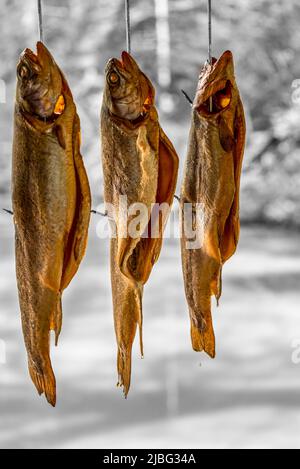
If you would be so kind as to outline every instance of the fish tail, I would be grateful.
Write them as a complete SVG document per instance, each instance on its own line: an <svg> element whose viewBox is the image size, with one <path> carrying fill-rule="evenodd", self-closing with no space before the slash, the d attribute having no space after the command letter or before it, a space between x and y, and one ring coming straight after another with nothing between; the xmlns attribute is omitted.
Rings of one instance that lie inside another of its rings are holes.
<svg viewBox="0 0 300 469"><path fill-rule="evenodd" d="M132 349L137 327L139 328L140 340L140 346L141 356L144 357L143 342L143 334L142 330L143 326L142 301L142 296L143 288L135 284L131 284L127 288L126 298L124 298L124 304L120 304L121 312L121 321L117 326L118 357L117 361L118 373L118 386L122 388L126 399L130 390L131 382L132 358Z"/></svg>
<svg viewBox="0 0 300 469"><path fill-rule="evenodd" d="M56 381L51 365L50 358L48 357L47 361L43 361L44 364L37 369L33 362L29 361L29 372L32 380L39 394L40 395L45 394L46 400L47 398L48 403L54 407L56 406Z"/></svg>
<svg viewBox="0 0 300 469"><path fill-rule="evenodd" d="M117 386L123 388L124 395L126 400L130 389L131 381L131 367L132 369L131 362L132 364L131 350L125 350L119 347L118 352L117 362L118 374L118 382Z"/></svg>
<svg viewBox="0 0 300 469"><path fill-rule="evenodd" d="M193 349L197 352L206 352L210 357L214 359L216 355L215 344L215 337L211 315L211 313L205 320L202 316L200 320L195 318L195 314L192 314L191 332L191 336ZM196 316L199 317L199 315Z"/></svg>
<svg viewBox="0 0 300 469"><path fill-rule="evenodd" d="M143 357L143 335L142 331L143 325L142 297L143 293L143 285L134 281L128 279L121 271L118 264L117 255L117 243L114 238L111 243L111 261L112 283L112 288L114 311L114 319L117 343L118 347L118 386L123 387L125 398L128 395L131 383L131 377L132 347L135 339L137 328L139 328L140 336L140 349Z"/></svg>

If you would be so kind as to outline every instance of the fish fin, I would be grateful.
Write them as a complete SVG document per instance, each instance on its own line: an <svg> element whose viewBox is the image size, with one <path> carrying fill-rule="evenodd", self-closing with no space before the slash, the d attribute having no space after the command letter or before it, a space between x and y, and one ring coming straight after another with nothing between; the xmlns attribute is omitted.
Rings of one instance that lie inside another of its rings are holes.
<svg viewBox="0 0 300 469"><path fill-rule="evenodd" d="M239 99L235 120L235 143L233 151L234 159L235 190L235 194L233 204L231 208L230 214L226 222L224 231L222 236L220 248L223 264L235 253L239 239L240 233L239 207L240 189L240 183L246 138L246 125L243 107L241 100Z"/></svg>
<svg viewBox="0 0 300 469"><path fill-rule="evenodd" d="M144 268L144 272L142 276L143 284L147 281L154 265L158 260L161 251L163 240L163 233L168 220L173 202L176 189L179 164L179 159L175 149L163 130L160 127L159 154L159 165L158 186L156 198L156 204L161 205L166 203L166 210L158 213L155 211L152 212L150 222L152 232L156 233L158 236L152 238L148 238L148 244L146 253L146 257L142 265Z"/></svg>
<svg viewBox="0 0 300 469"><path fill-rule="evenodd" d="M39 394L40 395L45 394L46 400L47 398L48 403L54 407L56 406L56 381L51 365L49 356L46 361L45 360L43 365L38 372L35 365L29 361L29 372L32 380Z"/></svg>
<svg viewBox="0 0 300 469"><path fill-rule="evenodd" d="M201 352L203 351L207 353L213 360L216 356L215 343L215 336L213 328L211 313L206 319L202 319L201 323L199 325L199 321L196 322L192 320L191 329L191 336L193 349L197 352Z"/></svg>
<svg viewBox="0 0 300 469"><path fill-rule="evenodd" d="M212 281L211 286L211 294L216 297L217 302L218 307L219 305L220 299L222 295L222 265L221 265L216 273L215 277Z"/></svg>
<svg viewBox="0 0 300 469"><path fill-rule="evenodd" d="M216 302L217 300L217 305L219 308L220 302L220 300L222 295L223 285L222 276L223 266L221 266L219 272L218 282L217 286L217 290L215 294Z"/></svg>
<svg viewBox="0 0 300 469"><path fill-rule="evenodd" d="M158 184L157 203L167 203L171 206L173 204L174 194L176 189L179 165L179 158L175 149L173 145L167 136L161 128L160 129L159 159L159 175Z"/></svg>
<svg viewBox="0 0 300 469"><path fill-rule="evenodd" d="M156 206L152 211L150 219L147 228L147 236L141 238L135 245L127 259L125 270L121 265L121 269L124 274L133 280L140 283L145 284L149 278L153 267L160 255L163 241L163 233L170 213L170 209L172 205L176 188L178 173L179 159L175 150L172 144L160 127L159 144L159 152L158 185L156 197ZM135 270L131 268L130 262L134 261ZM162 206L160 211L158 206Z"/></svg>
<svg viewBox="0 0 300 469"><path fill-rule="evenodd" d="M56 127L55 125L55 130L56 136L61 147L65 150L66 148L66 142L65 133L63 128L61 125L57 125Z"/></svg>
<svg viewBox="0 0 300 469"><path fill-rule="evenodd" d="M210 260L213 264L213 269L210 274L211 276L210 289L211 295L216 297L218 303L220 299L222 294L222 259L220 247L221 243L221 238L216 224L212 224L207 230L203 245L203 249Z"/></svg>
<svg viewBox="0 0 300 469"><path fill-rule="evenodd" d="M90 223L91 201L91 196L88 178L80 151L80 124L78 116L77 119L77 124L75 124L74 133L74 138L75 142L74 147L74 161L76 173L77 195L77 204L72 228L70 233L65 254L64 266L61 284L61 291L67 288L76 273L85 254L87 244L89 221Z"/></svg>
<svg viewBox="0 0 300 469"><path fill-rule="evenodd" d="M51 318L50 323L50 330L53 330L55 333L55 345L57 346L62 327L62 318L63 320L62 311L62 303L61 294L59 291L57 301L57 306Z"/></svg>
<svg viewBox="0 0 300 469"><path fill-rule="evenodd" d="M123 218L124 209L119 210L119 217L117 221L118 229L118 248L117 261L120 269L124 276L131 281L142 283L141 274L149 240L149 224L151 217L151 209L156 199L158 180L158 134L159 128L157 122L154 121L154 126L152 122L148 122L148 126L140 126L137 137L136 145L141 173L139 177L139 184L134 183L132 186L128 187L127 192L132 201L132 210L135 202L142 203L148 209L140 212L140 215L137 226L135 219L137 214L131 214L120 222L120 216ZM138 233L131 234L133 224L137 227ZM136 168L131 170L135 172Z"/></svg>
<svg viewBox="0 0 300 469"><path fill-rule="evenodd" d="M223 148L226 152L231 152L233 149L235 145L235 141L233 132L230 130L227 124L225 119L224 119L221 114L219 125L219 134L220 142Z"/></svg>
<svg viewBox="0 0 300 469"><path fill-rule="evenodd" d="M142 303L143 287L138 287L136 291L137 303L138 307L137 308L137 320L139 328L139 334L140 350L141 358L144 358L144 354L143 335L143 310Z"/></svg>

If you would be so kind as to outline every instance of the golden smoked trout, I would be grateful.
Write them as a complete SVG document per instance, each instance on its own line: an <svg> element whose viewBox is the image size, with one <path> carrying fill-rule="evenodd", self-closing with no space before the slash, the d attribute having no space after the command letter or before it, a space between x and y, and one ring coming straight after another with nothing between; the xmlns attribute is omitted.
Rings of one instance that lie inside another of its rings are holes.
<svg viewBox="0 0 300 469"><path fill-rule="evenodd" d="M149 277L152 269L159 257L162 245L163 231L167 221L173 200L177 179L179 161L173 146L160 127L155 106L155 91L150 81L140 69L134 59L124 51L121 60L111 59L106 68L106 80L101 117L102 151L106 206L109 216L114 217L116 228L116 236L111 238L111 269L115 327L118 346L118 366L119 384L123 389L126 397L129 391L131 376L131 353L137 327L139 326L141 337L141 351L143 355L142 336L142 304L143 288ZM126 210L122 201L126 196ZM162 210L157 210L157 205L163 206ZM132 228L137 227L137 234Z"/></svg>
<svg viewBox="0 0 300 469"><path fill-rule="evenodd" d="M46 47L40 41L37 45L37 54L28 49L22 53L17 69L17 84L13 154L13 173L12 178L16 252L16 269L24 337L28 355L29 373L40 395L44 393L49 403L55 407L56 401L56 383L50 360L50 330L55 331L56 345L61 331L62 318L61 296L76 273L86 250L91 201L89 185L80 150L80 123L70 89L63 75Z"/></svg>
<svg viewBox="0 0 300 469"><path fill-rule="evenodd" d="M239 219L239 203L240 181L245 142L246 128L243 107L234 76L234 65L232 53L227 50L219 60L214 59L212 64L206 64L200 75L196 96L193 104L189 148L185 168L181 196L182 234L181 242L182 248L182 261L186 296L190 312L192 344L195 351L204 351L213 358L215 357L215 340L211 312L211 297L215 296L219 303L222 291L222 268L226 261L235 253L239 239L240 226Z"/></svg>

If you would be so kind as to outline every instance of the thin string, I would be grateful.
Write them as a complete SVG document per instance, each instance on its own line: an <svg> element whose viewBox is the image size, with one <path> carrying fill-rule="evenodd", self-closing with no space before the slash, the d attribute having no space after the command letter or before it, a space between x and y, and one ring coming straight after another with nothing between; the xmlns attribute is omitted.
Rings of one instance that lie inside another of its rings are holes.
<svg viewBox="0 0 300 469"><path fill-rule="evenodd" d="M212 7L211 0L208 0L208 37L209 41L208 50L208 55L209 63L212 64Z"/></svg>
<svg viewBox="0 0 300 469"><path fill-rule="evenodd" d="M126 30L127 53L131 54L131 27L130 8L130 0L125 0L125 14Z"/></svg>
<svg viewBox="0 0 300 469"><path fill-rule="evenodd" d="M98 211L93 209L92 211L91 209L91 214L97 215L102 217L107 218L110 220L114 221L113 218L109 217L107 211L103 212ZM3 211L7 214L12 216L14 215L13 211L8 209L2 208ZM174 195L174 199L176 199L180 204L180 197L176 195Z"/></svg>
<svg viewBox="0 0 300 469"><path fill-rule="evenodd" d="M211 66L213 61L212 58L212 1L210 0L208 0L208 60L210 64ZM213 110L213 101L212 96L209 101L210 112L214 111Z"/></svg>
<svg viewBox="0 0 300 469"><path fill-rule="evenodd" d="M39 27L39 34L40 42L44 42L43 22L42 5L42 0L37 0L38 11Z"/></svg>

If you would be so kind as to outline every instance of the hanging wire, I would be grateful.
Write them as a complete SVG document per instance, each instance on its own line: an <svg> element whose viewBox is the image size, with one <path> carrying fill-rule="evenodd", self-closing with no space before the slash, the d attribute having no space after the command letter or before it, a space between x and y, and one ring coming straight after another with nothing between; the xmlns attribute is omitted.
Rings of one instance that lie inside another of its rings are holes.
<svg viewBox="0 0 300 469"><path fill-rule="evenodd" d="M42 2L42 0L37 0L38 13L39 25L39 34L40 42L44 42L43 22Z"/></svg>
<svg viewBox="0 0 300 469"><path fill-rule="evenodd" d="M208 36L209 41L208 50L208 56L209 62L212 66L212 7L211 0L208 0Z"/></svg>
<svg viewBox="0 0 300 469"><path fill-rule="evenodd" d="M40 42L44 42L43 25L42 3L42 0L37 0L38 17L39 31L39 38ZM14 216L13 215L13 211L8 209L3 209L5 208L1 209L7 214Z"/></svg>
<svg viewBox="0 0 300 469"><path fill-rule="evenodd" d="M130 7L130 0L125 0L125 14L126 30L127 53L131 54L131 26Z"/></svg>
<svg viewBox="0 0 300 469"><path fill-rule="evenodd" d="M208 0L208 60L210 65L212 66L212 61L213 63L212 56L212 0ZM209 104L210 108L210 112L214 111L213 110L213 101L212 97L210 97Z"/></svg>

